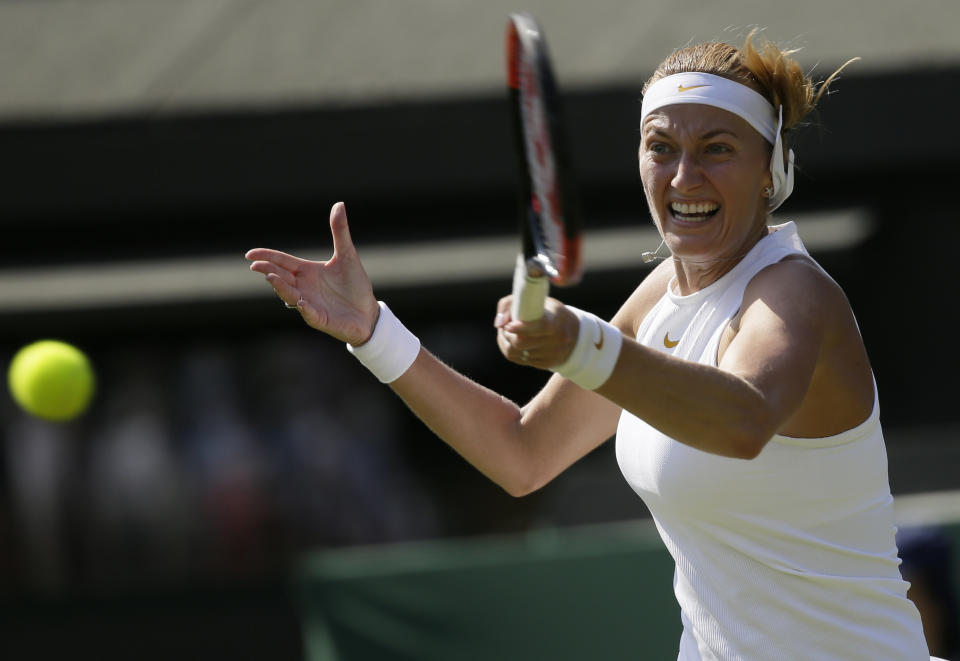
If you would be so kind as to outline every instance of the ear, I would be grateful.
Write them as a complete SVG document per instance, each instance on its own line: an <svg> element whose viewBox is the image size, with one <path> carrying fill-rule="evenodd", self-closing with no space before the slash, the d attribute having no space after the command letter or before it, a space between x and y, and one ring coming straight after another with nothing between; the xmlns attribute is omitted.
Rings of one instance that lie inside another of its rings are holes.
<svg viewBox="0 0 960 661"><path fill-rule="evenodd" d="M775 187L773 168L775 162L773 157L776 147L774 146L767 151L768 156L761 181L761 191L768 189L772 189ZM765 195L763 196L769 198L771 195Z"/></svg>

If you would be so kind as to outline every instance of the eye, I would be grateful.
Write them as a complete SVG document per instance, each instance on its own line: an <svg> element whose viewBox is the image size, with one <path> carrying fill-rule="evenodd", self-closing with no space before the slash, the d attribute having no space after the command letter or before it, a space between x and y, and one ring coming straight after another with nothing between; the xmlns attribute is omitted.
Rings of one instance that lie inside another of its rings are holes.
<svg viewBox="0 0 960 661"><path fill-rule="evenodd" d="M670 147L666 143L660 142L652 142L648 144L648 151L654 154L666 154L670 152Z"/></svg>
<svg viewBox="0 0 960 661"><path fill-rule="evenodd" d="M724 143L712 143L707 146L705 151L710 154L725 154L730 153L733 151L732 147Z"/></svg>

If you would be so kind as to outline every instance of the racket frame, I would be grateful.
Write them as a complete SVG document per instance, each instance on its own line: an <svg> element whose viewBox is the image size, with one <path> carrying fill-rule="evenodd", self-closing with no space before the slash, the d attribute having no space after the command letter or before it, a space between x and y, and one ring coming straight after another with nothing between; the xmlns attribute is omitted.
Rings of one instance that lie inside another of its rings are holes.
<svg viewBox="0 0 960 661"><path fill-rule="evenodd" d="M539 319L551 282L559 287L577 284L582 274L579 202L577 197L564 134L560 100L543 32L533 15L511 13L507 28L507 66L516 159L518 163L518 187L522 249L515 266L513 317L529 321Z"/></svg>

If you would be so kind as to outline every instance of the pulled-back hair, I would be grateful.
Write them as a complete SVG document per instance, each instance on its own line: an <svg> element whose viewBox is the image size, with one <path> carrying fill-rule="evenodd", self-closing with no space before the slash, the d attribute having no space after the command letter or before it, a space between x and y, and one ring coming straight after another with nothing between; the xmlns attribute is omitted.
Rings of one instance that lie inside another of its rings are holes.
<svg viewBox="0 0 960 661"><path fill-rule="evenodd" d="M724 77L745 85L761 94L776 108L783 107L783 132L797 125L814 109L829 86L842 69L858 58L851 59L833 73L823 83L817 83L803 71L799 64L792 56L795 50L784 50L766 39L759 39L759 44L755 45L756 28L748 34L742 49L722 42L707 42L676 50L659 65L643 88L644 93L653 82L670 75L691 72L708 73Z"/></svg>

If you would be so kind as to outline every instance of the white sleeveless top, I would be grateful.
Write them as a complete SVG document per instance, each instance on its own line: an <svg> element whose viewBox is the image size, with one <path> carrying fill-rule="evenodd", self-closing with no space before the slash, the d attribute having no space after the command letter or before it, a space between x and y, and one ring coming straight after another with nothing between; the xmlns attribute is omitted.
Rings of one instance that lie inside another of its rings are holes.
<svg viewBox="0 0 960 661"><path fill-rule="evenodd" d="M803 439L775 435L754 460L740 460L707 453L675 441L629 413L622 413L616 440L617 460L628 483L643 498L676 565L674 586L683 624L678 661L720 660L783 661L834 659L846 661L929 660L918 612L906 595L907 586L900 576L885 448L876 399L871 416L859 426L832 437ZM786 223L761 240L738 265L712 285L685 297L672 293L672 284L640 325L636 340L647 346L698 363L716 366L720 336L740 308L747 283L763 268L793 254L807 254L793 223Z"/></svg>

